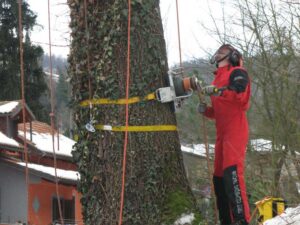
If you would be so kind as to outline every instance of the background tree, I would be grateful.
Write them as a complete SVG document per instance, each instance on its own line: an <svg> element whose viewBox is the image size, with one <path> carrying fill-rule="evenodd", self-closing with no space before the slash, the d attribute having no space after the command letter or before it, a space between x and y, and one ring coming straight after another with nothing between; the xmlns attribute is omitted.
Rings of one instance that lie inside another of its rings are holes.
<svg viewBox="0 0 300 225"><path fill-rule="evenodd" d="M20 84L19 47L18 24L18 1L12 0L3 0L0 4L0 47L0 87L1 91L0 96L0 100L16 100L21 98L20 91L21 89ZM43 52L41 47L33 45L30 41L30 32L36 24L36 16L29 8L28 4L23 1L22 8L24 35L24 58L25 80L25 94L26 102L39 120L46 121L49 117L46 108L47 103L42 104L40 100L41 97L46 95L47 88L41 64L41 59Z"/></svg>
<svg viewBox="0 0 300 225"><path fill-rule="evenodd" d="M69 59L71 84L73 88L74 116L78 138L74 153L74 157L78 165L81 176L80 189L83 195L82 200L84 218L85 224L116 224L118 219L121 185L122 151L124 136L122 132L97 131L92 134L85 129L85 125L92 117L96 124L108 124L114 126L125 125L125 107L121 105L105 105L83 108L78 105L83 100L88 99L91 91L93 98L109 98L114 99L125 98L127 43L127 28L128 6L126 1L89 1L86 18L85 13L84 1L69 0L68 4L71 10L71 22L72 36L71 51ZM123 224L171 224L184 213L196 212L195 202L185 175L182 159L179 140L177 132L138 132L129 134L129 140L127 160L125 193L124 220ZM132 0L131 55L131 67L130 96L145 96L158 88L166 85L165 79L168 68L159 5L159 0L149 1ZM162 104L156 101L148 101L130 105L129 125L153 125L176 124L175 116L169 104ZM198 214L194 224L199 224ZM92 89L88 88L90 79ZM87 30L85 23L87 18Z"/></svg>

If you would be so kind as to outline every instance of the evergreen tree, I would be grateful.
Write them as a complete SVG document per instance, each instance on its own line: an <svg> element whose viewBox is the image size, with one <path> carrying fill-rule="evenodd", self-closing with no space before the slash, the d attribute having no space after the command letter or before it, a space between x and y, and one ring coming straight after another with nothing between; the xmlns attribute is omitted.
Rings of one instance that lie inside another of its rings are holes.
<svg viewBox="0 0 300 225"><path fill-rule="evenodd" d="M68 81L67 80L67 75L66 66L64 69L59 66L56 67L57 74L59 74L59 77L58 82L56 88L56 109L60 127L61 131L62 132L66 135L69 136L72 125L71 117L71 113L69 105L70 99L70 85ZM57 62L61 62L58 59Z"/></svg>
<svg viewBox="0 0 300 225"><path fill-rule="evenodd" d="M18 1L14 0L2 0L0 4L0 85L0 100L16 100L21 98L20 73L19 45L18 20ZM47 111L41 102L41 97L46 95L47 87L41 64L41 58L43 54L42 47L33 45L30 40L30 32L36 24L36 15L29 9L29 5L23 1L22 6L22 21L24 37L24 61L25 83L25 94L26 102L29 106L37 118L38 119L44 121L48 120L48 115Z"/></svg>

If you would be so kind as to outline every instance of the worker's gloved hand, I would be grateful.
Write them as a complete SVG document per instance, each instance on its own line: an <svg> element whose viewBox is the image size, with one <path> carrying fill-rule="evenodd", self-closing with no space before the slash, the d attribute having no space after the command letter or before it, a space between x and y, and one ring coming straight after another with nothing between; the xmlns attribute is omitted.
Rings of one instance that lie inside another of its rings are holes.
<svg viewBox="0 0 300 225"><path fill-rule="evenodd" d="M198 112L200 113L204 113L205 112L207 107L206 103L199 103L197 109Z"/></svg>
<svg viewBox="0 0 300 225"><path fill-rule="evenodd" d="M210 96L212 95L217 96L221 95L221 91L219 91L219 90L216 86L212 85L210 85L203 87L203 89L202 90L204 94Z"/></svg>

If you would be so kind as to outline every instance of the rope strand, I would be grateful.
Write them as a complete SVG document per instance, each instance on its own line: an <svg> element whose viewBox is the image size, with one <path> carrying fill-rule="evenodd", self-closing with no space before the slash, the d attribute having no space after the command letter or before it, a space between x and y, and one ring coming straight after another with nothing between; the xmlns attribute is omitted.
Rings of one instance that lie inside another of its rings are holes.
<svg viewBox="0 0 300 225"><path fill-rule="evenodd" d="M181 40L180 25L179 13L179 9L178 0L176 0L176 7L177 23L177 28L178 40L179 56L181 71L183 72L182 56L181 45Z"/></svg>
<svg viewBox="0 0 300 225"><path fill-rule="evenodd" d="M208 176L210 183L211 188L211 192L213 192L214 188L212 180L212 175L210 167L209 151L208 147L207 128L206 124L206 120L204 116L202 116L202 125L203 135L206 153L207 162ZM181 71L183 72L182 53L181 48L181 41L180 36L181 36L180 32L180 28L179 9L178 0L176 0L176 7L177 21L178 39L179 55ZM215 223L217 223L217 205L215 200L213 197L214 201L214 207L215 219ZM199 90L198 89L199 100L202 101L206 101L200 93L202 92Z"/></svg>
<svg viewBox="0 0 300 225"><path fill-rule="evenodd" d="M27 209L27 213L28 215L29 204L30 206L29 199L30 196L29 191L29 180L28 159L28 153L26 129L26 113L25 88L25 81L24 68L23 41L23 37L22 16L22 0L19 0L18 11L19 15L18 19L19 27L19 32L18 30L19 36L19 42L20 64L21 84L21 88L22 108L23 128L24 136L23 142L24 144L24 148L25 168L25 181L27 192L27 200L28 204Z"/></svg>
<svg viewBox="0 0 300 225"><path fill-rule="evenodd" d="M53 84L53 80L52 61L52 50L51 45L52 47L51 38L51 27L50 8L50 0L48 0L48 20L49 48L49 57L50 77L50 87L51 107L51 114L50 112L51 126L52 143L53 151L54 168L55 176L55 182L56 192L58 204L59 213L61 224L64 225L64 221L63 218L61 205L60 198L58 183L57 172L57 164L55 148L55 142L54 129L55 123L54 119L55 119L54 107L54 103Z"/></svg>
<svg viewBox="0 0 300 225"><path fill-rule="evenodd" d="M124 142L123 157L122 180L121 195L120 204L119 223L117 224L122 225L123 216L124 198L125 187L126 169L126 158L127 152L128 136L128 132L129 112L129 106L128 102L129 96L129 91L130 71L130 49L131 41L130 37L131 33L130 29L131 27L131 0L128 0L128 25L127 54L127 66L126 87L126 96L125 115L126 119L125 124L125 135Z"/></svg>

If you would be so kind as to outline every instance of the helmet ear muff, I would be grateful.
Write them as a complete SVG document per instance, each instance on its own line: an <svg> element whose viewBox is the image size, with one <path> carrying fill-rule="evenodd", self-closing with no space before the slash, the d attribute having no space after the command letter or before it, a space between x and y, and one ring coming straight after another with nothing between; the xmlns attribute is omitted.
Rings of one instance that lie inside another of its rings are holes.
<svg viewBox="0 0 300 225"><path fill-rule="evenodd" d="M229 62L230 62L232 66L241 66L242 62L241 63L242 57L242 56L239 51L233 48L230 49L231 51L229 55Z"/></svg>
<svg viewBox="0 0 300 225"><path fill-rule="evenodd" d="M223 60L228 57L228 59L231 65L234 66L243 66L243 58L241 53L232 46L229 44L223 44L214 54L211 58L210 61L211 64L215 64L216 63L218 68L218 63L222 61ZM215 57L218 52L223 48L227 48L230 52L225 56L221 59L217 61Z"/></svg>

